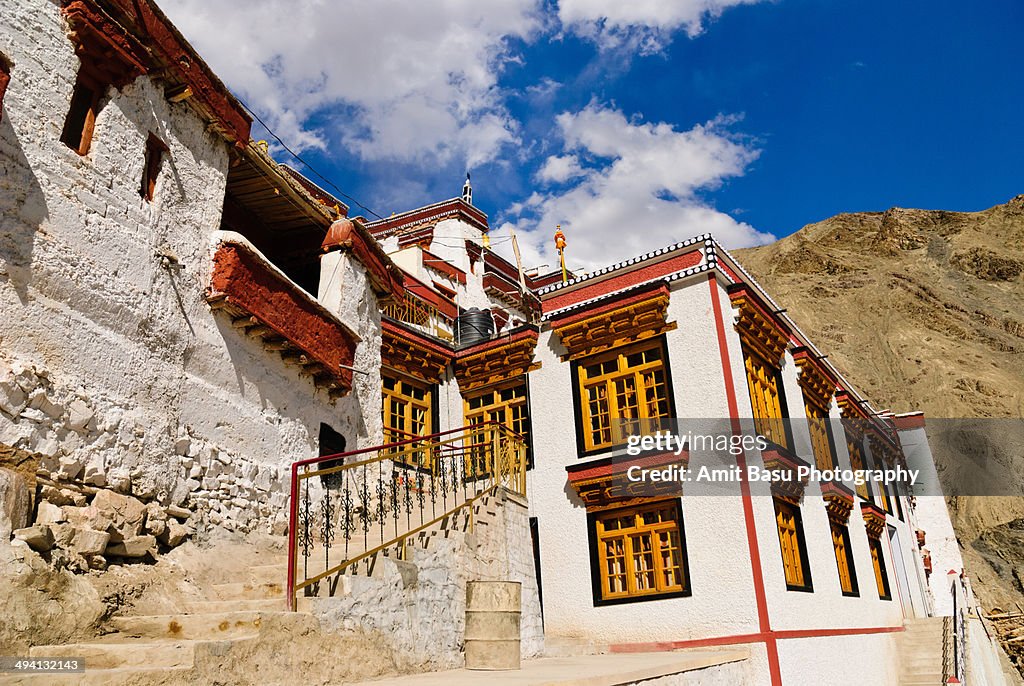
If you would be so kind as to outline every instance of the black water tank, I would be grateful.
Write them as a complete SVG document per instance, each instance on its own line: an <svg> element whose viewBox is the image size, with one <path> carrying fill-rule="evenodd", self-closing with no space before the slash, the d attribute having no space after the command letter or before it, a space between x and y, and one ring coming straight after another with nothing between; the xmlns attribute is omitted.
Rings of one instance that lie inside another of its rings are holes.
<svg viewBox="0 0 1024 686"><path fill-rule="evenodd" d="M472 307L460 314L456 321L456 337L459 347L466 347L491 338L494 332L494 321L490 311Z"/></svg>

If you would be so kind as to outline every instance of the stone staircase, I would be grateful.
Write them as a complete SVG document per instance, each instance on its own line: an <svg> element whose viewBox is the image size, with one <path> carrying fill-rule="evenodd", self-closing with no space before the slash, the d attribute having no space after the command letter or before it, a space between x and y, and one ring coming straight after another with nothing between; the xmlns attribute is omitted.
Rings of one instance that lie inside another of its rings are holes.
<svg viewBox="0 0 1024 686"><path fill-rule="evenodd" d="M106 625L112 632L84 642L60 645L43 645L30 648L29 657L41 658L84 659L88 670L83 674L41 674L0 676L0 686L72 685L95 686L196 683L192 676L199 662L207 663L247 643L257 642L271 619L276 629L302 633L320 630L320 622L308 612L314 599L298 597L297 612L287 612L286 595L287 559L277 555L273 563L249 568L247 580L211 585L204 600L185 602L179 613L163 615L135 615L112 617ZM474 504L472 516L466 507L434 527L418 534L408 545L427 548L436 537L449 537L454 531L467 532L473 527L488 526L497 514L498 500L491 494ZM319 595L347 595L352 590L352 584L343 579L341 584L321 584ZM347 576L374 576L375 559L371 558L367 564L347 571ZM394 549L377 553L395 556ZM367 578L362 584L375 582Z"/></svg>
<svg viewBox="0 0 1024 686"><path fill-rule="evenodd" d="M316 623L311 616L287 612L284 591L286 563L282 561L250 568L247 581L212 585L207 599L185 603L181 613L162 615L113 617L107 625L115 631L86 642L61 645L33 646L28 653L30 657L82 658L88 668L84 674L41 674L0 677L0 684L75 684L96 685L162 682L178 673L184 680L194 667L198 653L223 652L232 645L259 638L262 624L273 616L303 624Z"/></svg>
<svg viewBox="0 0 1024 686"><path fill-rule="evenodd" d="M899 635L898 642L900 658L900 686L945 686L944 673L945 669L944 640L949 618L937 617L913 618L905 620L905 631Z"/></svg>

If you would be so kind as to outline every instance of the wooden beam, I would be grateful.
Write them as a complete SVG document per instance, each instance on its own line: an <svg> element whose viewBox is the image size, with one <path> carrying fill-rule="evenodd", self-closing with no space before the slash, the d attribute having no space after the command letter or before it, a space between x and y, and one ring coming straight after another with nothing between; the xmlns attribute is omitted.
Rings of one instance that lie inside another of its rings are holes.
<svg viewBox="0 0 1024 686"><path fill-rule="evenodd" d="M258 318L254 316L247 317L243 316L232 320L232 326L241 329L246 329L249 327L255 326L259 324Z"/></svg>

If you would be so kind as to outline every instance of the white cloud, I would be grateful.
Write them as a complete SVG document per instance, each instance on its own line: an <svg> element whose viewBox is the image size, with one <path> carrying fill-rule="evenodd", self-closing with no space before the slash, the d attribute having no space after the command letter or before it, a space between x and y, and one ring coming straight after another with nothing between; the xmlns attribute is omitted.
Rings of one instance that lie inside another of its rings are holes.
<svg viewBox="0 0 1024 686"><path fill-rule="evenodd" d="M437 2L330 0L166 0L160 4L222 79L263 115L288 145L303 149L333 146L340 156L354 152L365 160L428 161L464 161L470 167L493 158L503 145L517 141L518 124L506 109L497 81L504 64L517 58L508 50L508 38L532 39L542 28L538 0L497 0L485 3L468 0L444 0Z"/></svg>
<svg viewBox="0 0 1024 686"><path fill-rule="evenodd" d="M580 112L562 114L556 119L564 142L563 154L548 158L541 170L564 164L553 160L582 156L595 162L582 170L577 182L567 189L534 194L511 209L511 218L501 229L515 228L520 236L525 265L557 262L551 236L559 223L568 237L567 260L569 267L584 270L598 268L624 256L637 254L708 231L729 248L768 243L775 238L712 208L698 193L719 187L725 179L742 175L759 151L730 134L727 127L735 120L723 117L681 132L667 124L630 121L618 110L591 104Z"/></svg>
<svg viewBox="0 0 1024 686"><path fill-rule="evenodd" d="M571 179L579 177L585 173L580 164L577 155L571 155L552 156L547 158L543 165L536 174L536 178L540 181L545 182L562 183Z"/></svg>
<svg viewBox="0 0 1024 686"><path fill-rule="evenodd" d="M603 47L611 48L624 46L645 53L657 52L669 41L673 32L683 28L691 38L703 32L706 21L715 19L730 7L745 4L753 4L761 0L631 0L627 2L620 0L558 0L558 15L565 29L592 40Z"/></svg>

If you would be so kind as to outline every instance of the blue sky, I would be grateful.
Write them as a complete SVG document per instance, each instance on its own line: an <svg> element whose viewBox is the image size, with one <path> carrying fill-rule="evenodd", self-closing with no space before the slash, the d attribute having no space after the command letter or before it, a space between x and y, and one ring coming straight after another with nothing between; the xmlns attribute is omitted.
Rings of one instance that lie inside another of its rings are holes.
<svg viewBox="0 0 1024 686"><path fill-rule="evenodd" d="M459 194L465 170L473 173L476 204L489 214L497 241L514 227L523 239L526 265L552 262L550 240L556 222L567 230L570 263L586 269L709 230L731 247L767 242L839 212L883 210L893 206L979 211L1022 192L1024 90L1019 36L1024 28L1024 3L1008 0L969 3L948 1L718 0L562 0L561 4L544 0L439 0L435 3L260 0L163 0L166 11L225 81L292 147L346 192L382 216ZM354 204L352 214L369 214Z"/></svg>

